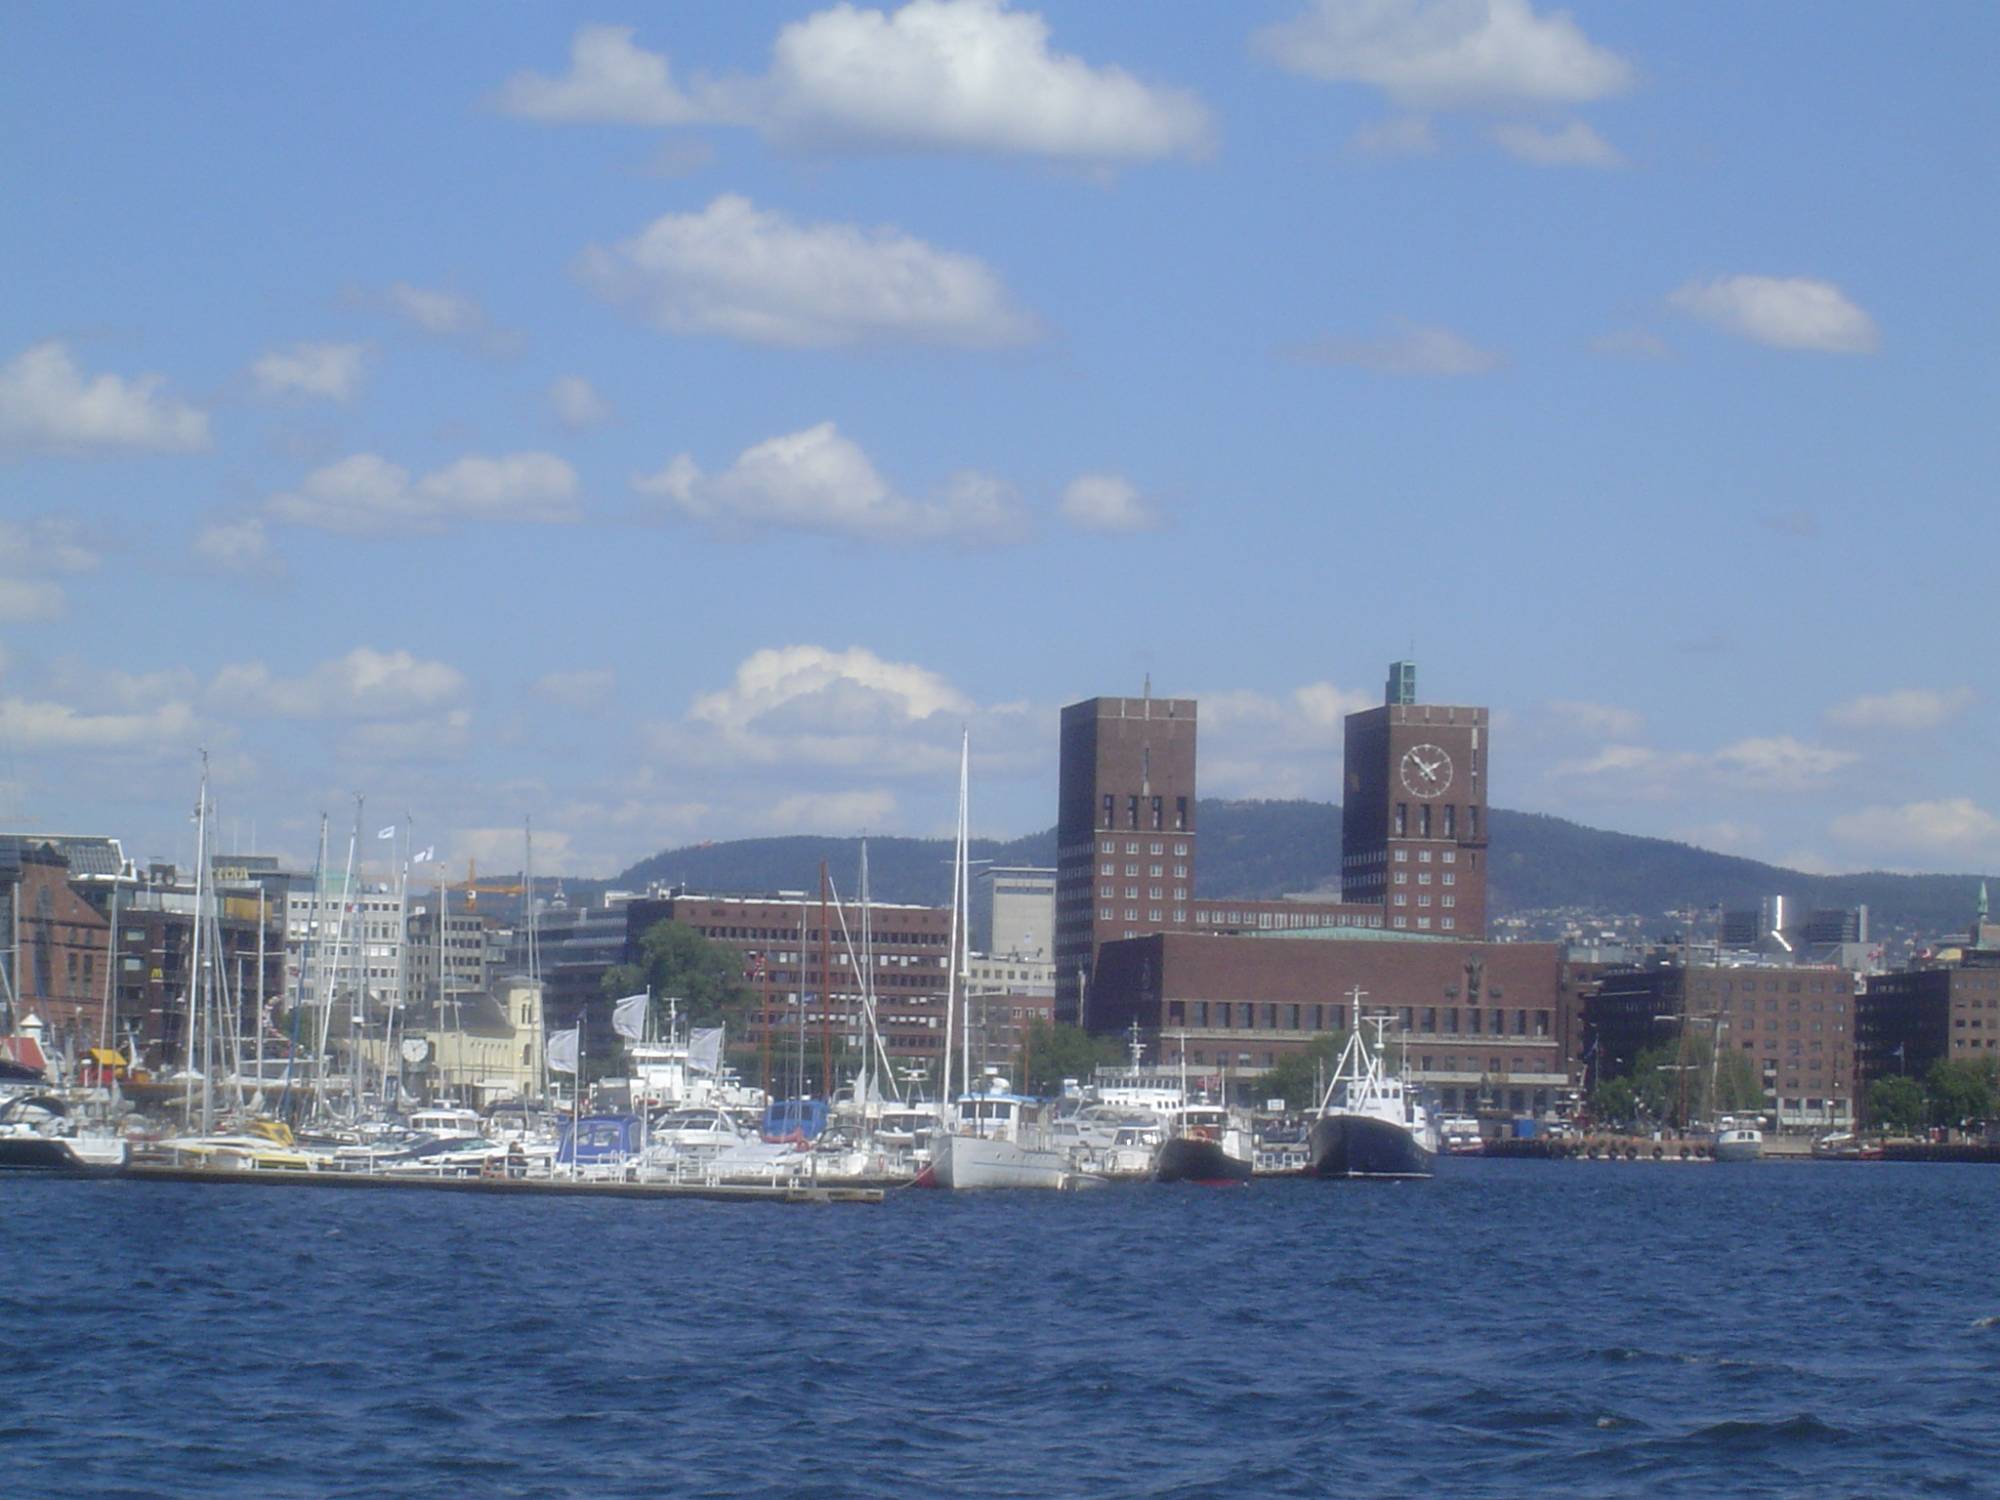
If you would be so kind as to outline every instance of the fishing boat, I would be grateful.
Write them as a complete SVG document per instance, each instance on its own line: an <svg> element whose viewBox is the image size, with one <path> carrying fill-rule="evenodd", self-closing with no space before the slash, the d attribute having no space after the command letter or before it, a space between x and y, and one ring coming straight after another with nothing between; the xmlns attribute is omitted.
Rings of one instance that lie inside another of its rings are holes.
<svg viewBox="0 0 2000 1500"><path fill-rule="evenodd" d="M1439 1143L1435 1119L1399 1077L1391 1076L1383 1066L1381 1052L1385 1016L1366 1018L1377 1029L1374 1049L1367 1044L1359 1027L1349 1036L1309 1134L1309 1173L1324 1178L1426 1178L1432 1176Z"/></svg>
<svg viewBox="0 0 2000 1500"><path fill-rule="evenodd" d="M1247 1183L1252 1175L1254 1150L1250 1132L1221 1104L1188 1104L1173 1120L1173 1132L1160 1147L1155 1163L1154 1178L1161 1183L1190 1182L1205 1185L1230 1185Z"/></svg>
<svg viewBox="0 0 2000 1500"><path fill-rule="evenodd" d="M1068 1151L1049 1145L1041 1133L1041 1101L1013 1091L1008 1079L991 1069L982 1080L984 1087L959 1096L950 1127L932 1141L932 1160L918 1183L948 1189L1027 1188L1066 1190L1101 1182L1103 1178L1081 1171Z"/></svg>

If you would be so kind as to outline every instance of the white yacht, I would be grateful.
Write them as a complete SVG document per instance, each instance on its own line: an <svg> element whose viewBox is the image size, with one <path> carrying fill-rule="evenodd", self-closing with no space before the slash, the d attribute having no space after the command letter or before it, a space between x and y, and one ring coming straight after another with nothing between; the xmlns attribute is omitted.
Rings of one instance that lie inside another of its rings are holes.
<svg viewBox="0 0 2000 1500"><path fill-rule="evenodd" d="M980 1090L959 1096L948 1129L933 1138L931 1162L918 1184L948 1189L1013 1188L1071 1189L1101 1182L1103 1178L1078 1171L1069 1151L1049 1145L1042 1130L1040 1101L1014 1092L1007 1079L990 1069Z"/></svg>
<svg viewBox="0 0 2000 1500"><path fill-rule="evenodd" d="M1763 1137L1760 1125L1753 1120L1724 1116L1717 1120L1712 1151L1717 1162L1735 1162L1760 1160L1763 1153Z"/></svg>

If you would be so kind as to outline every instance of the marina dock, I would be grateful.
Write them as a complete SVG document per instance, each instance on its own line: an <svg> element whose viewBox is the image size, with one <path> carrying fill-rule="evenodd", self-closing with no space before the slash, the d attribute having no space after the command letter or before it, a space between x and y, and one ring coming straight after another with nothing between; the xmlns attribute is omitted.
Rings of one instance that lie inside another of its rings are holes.
<svg viewBox="0 0 2000 1500"><path fill-rule="evenodd" d="M122 1176L128 1180L250 1186L406 1190L497 1195L814 1204L882 1204L886 1191L878 1186L787 1184L699 1184L574 1180L559 1178L442 1177L396 1176L355 1172L212 1168L140 1163L127 1168Z"/></svg>

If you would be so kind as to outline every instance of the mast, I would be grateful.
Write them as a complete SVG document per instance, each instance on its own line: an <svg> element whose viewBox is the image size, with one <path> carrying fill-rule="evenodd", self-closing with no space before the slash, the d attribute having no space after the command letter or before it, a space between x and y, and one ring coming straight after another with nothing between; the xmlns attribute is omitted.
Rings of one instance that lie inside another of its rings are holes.
<svg viewBox="0 0 2000 1500"><path fill-rule="evenodd" d="M264 1073L264 1047L266 988L266 943L267 897L266 889L260 880L259 890L255 1035L255 1051L257 1091L260 1102L265 1082Z"/></svg>
<svg viewBox="0 0 2000 1500"><path fill-rule="evenodd" d="M954 898L956 934L952 962L959 978L958 987L965 1013L961 1034L961 1080L969 1088L972 1077L970 1070L971 1004L964 960L969 944L969 729L962 731L962 740Z"/></svg>
<svg viewBox="0 0 2000 1500"><path fill-rule="evenodd" d="M195 886L187 992L185 1054L184 1122L191 1118L193 1105L193 1080L196 1052L197 1008L200 996L203 948L202 895L204 887L203 867L206 862L206 833L208 766L207 751L201 751L202 770L196 815L197 835Z"/></svg>
<svg viewBox="0 0 2000 1500"><path fill-rule="evenodd" d="M946 1023L943 1053L943 1065L938 1104L940 1120L946 1120L951 1098L951 1068L958 1003L958 967L957 958L960 916L958 870L962 855L963 811L969 731L962 731L959 820L955 837L951 911L948 932ZM969 1086L969 1079L962 1077L962 1086Z"/></svg>
<svg viewBox="0 0 2000 1500"><path fill-rule="evenodd" d="M822 1089L823 1096L830 1102L832 1097L831 1014L830 992L831 972L830 922L828 908L828 871L826 859L820 862L820 933Z"/></svg>
<svg viewBox="0 0 2000 1500"><path fill-rule="evenodd" d="M356 932L352 946L350 970L351 1000L349 1016L349 1118L358 1121L360 1114L361 1090L361 1037L365 1021L366 983L366 927L365 896L355 901L351 877L348 888L349 904L354 913ZM361 793L355 793L355 823L350 846L351 850L358 849L362 833L365 799ZM350 857L350 870L356 857Z"/></svg>
<svg viewBox="0 0 2000 1500"><path fill-rule="evenodd" d="M112 1048L114 1035L115 979L118 960L118 901L120 881L114 876L109 907L109 922L107 936L107 960L101 1028L100 1046L105 1049Z"/></svg>

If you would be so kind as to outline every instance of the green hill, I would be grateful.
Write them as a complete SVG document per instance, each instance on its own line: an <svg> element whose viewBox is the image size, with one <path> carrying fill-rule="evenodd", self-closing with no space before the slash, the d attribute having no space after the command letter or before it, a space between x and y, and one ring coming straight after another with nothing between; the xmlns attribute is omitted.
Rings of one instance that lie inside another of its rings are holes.
<svg viewBox="0 0 2000 1500"><path fill-rule="evenodd" d="M1806 907L1869 906L1875 926L1937 932L1962 928L1968 919L1978 875L1811 875L1674 842L1600 830L1551 816L1496 809L1491 812L1490 885L1494 917L1561 908L1652 916L1688 905L1742 907L1773 893ZM1338 886L1340 809L1325 803L1203 800L1198 807L1200 843L1197 886L1204 899L1269 897L1332 890ZM824 858L842 895L856 893L859 839L797 836L720 842L665 851L633 865L610 884L626 889L657 881L717 892L817 891L819 861ZM950 842L942 839L874 838L868 842L871 889L876 899L941 904L949 899ZM974 840L973 859L1005 864L1054 865L1054 829L1007 841Z"/></svg>

